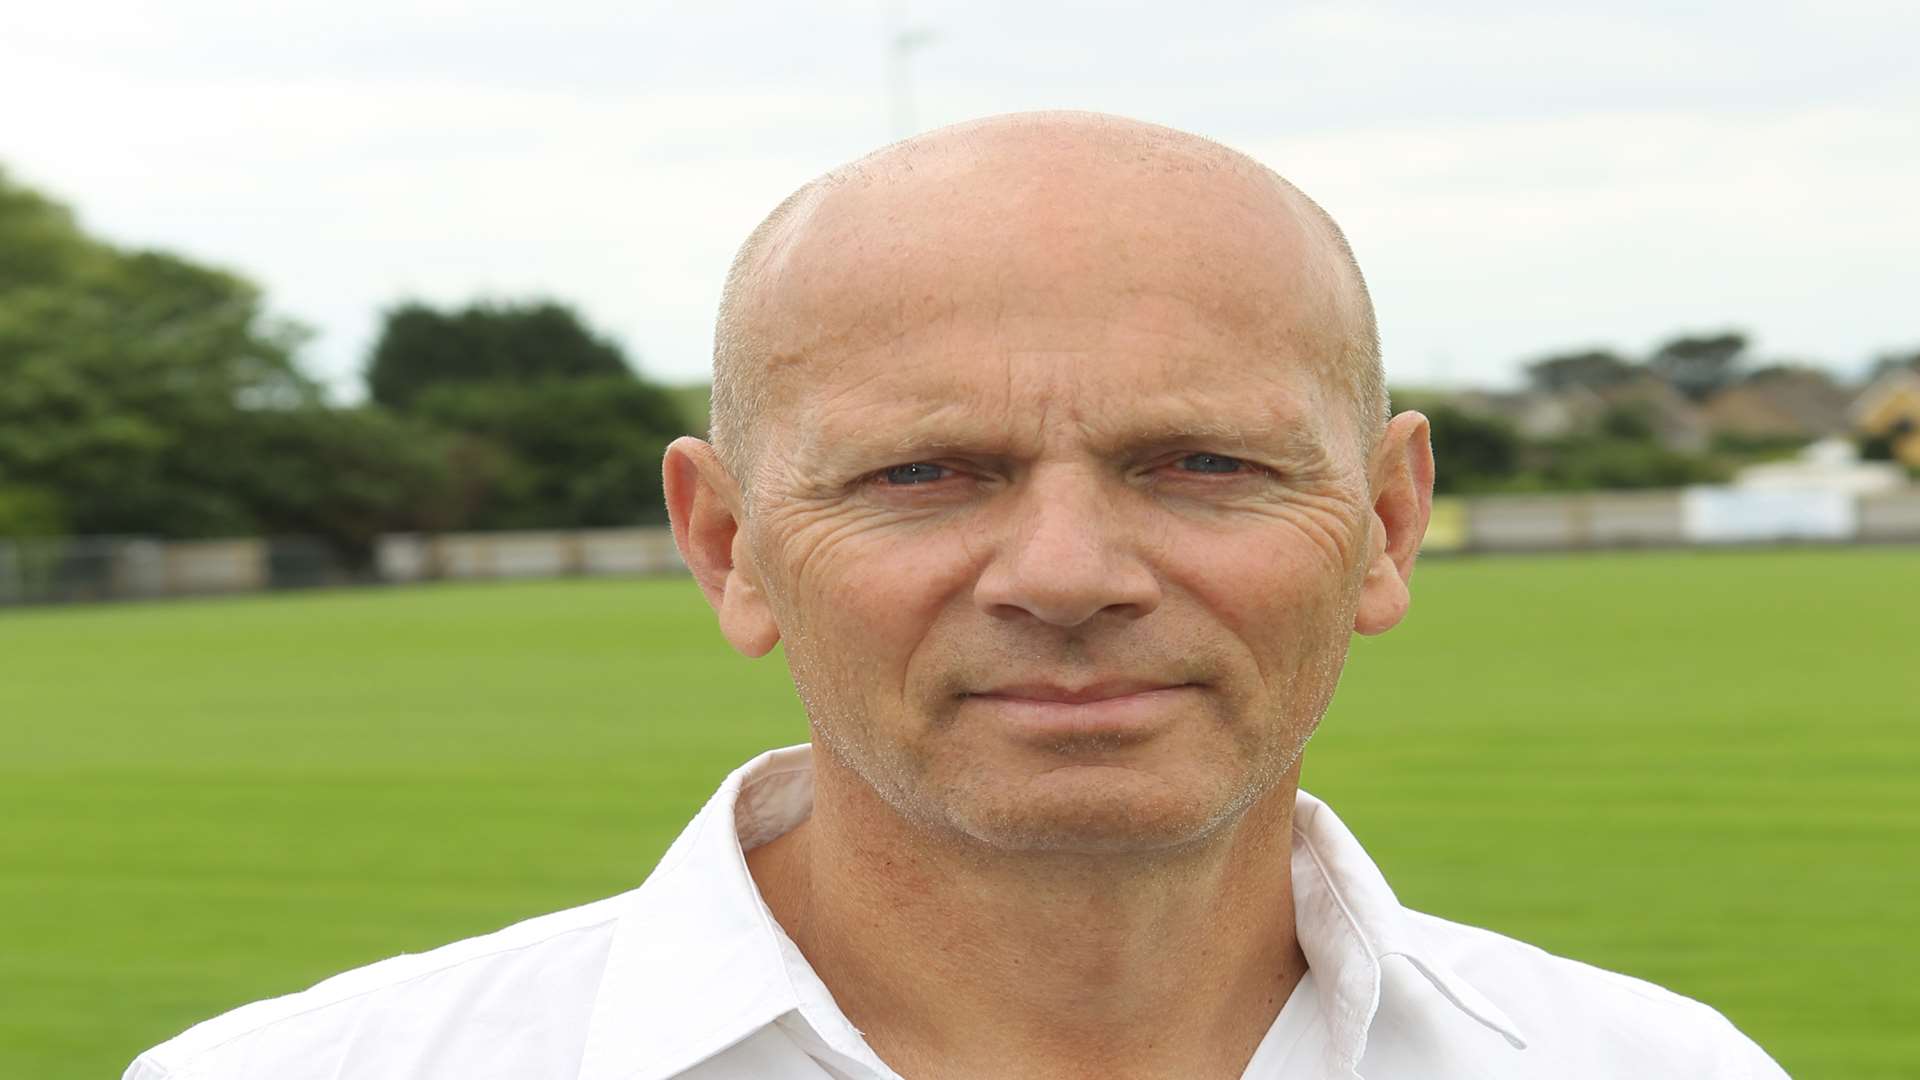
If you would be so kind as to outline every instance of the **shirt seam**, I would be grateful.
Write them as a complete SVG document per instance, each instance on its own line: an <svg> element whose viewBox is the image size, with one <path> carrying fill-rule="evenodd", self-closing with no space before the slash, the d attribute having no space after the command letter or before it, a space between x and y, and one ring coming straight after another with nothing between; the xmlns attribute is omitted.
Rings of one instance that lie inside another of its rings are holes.
<svg viewBox="0 0 1920 1080"><path fill-rule="evenodd" d="M1309 856L1327 884L1327 890L1332 896L1344 920L1361 943L1369 959L1378 967L1383 956L1350 909L1333 875L1322 858L1311 838L1296 823L1293 827L1295 837L1304 844Z"/></svg>
<svg viewBox="0 0 1920 1080"><path fill-rule="evenodd" d="M1296 821L1292 826L1295 837L1304 844L1309 857L1320 874L1341 915L1360 944L1373 969L1364 1024L1362 1028L1358 1050L1350 1054L1343 1049L1338 1054L1341 1065L1357 1079L1359 1065L1364 1057L1366 1045L1370 1040L1372 1023L1378 1012L1381 992L1382 966L1381 954L1348 905L1335 877L1330 871L1313 841Z"/></svg>

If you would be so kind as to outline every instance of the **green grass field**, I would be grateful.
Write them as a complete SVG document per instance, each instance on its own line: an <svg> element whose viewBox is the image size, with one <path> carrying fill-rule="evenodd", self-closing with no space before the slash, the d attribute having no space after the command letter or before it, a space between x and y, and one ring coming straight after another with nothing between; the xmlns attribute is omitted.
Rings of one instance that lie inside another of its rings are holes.
<svg viewBox="0 0 1920 1080"><path fill-rule="evenodd" d="M728 769L765 747L801 740L804 724L777 660L748 664L727 652L689 581L598 581L337 592L0 614L0 1077L38 1080L113 1077L136 1052L203 1017L399 951L414 951L632 887ZM1409 623L1386 637L1357 643L1342 690L1308 757L1306 786L1332 801L1412 906L1516 935L1568 955L1655 980L1719 1006L1799 1078L1920 1076L1920 864L1920 549L1856 549L1427 561Z"/></svg>

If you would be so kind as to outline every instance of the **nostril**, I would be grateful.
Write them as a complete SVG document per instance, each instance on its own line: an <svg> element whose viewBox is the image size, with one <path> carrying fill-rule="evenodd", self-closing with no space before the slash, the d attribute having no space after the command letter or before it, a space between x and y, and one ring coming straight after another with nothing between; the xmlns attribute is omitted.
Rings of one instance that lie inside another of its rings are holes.
<svg viewBox="0 0 1920 1080"><path fill-rule="evenodd" d="M989 614L1003 618L1031 618L1047 624L1064 627L1077 626L1103 613L1132 618L1148 614L1159 605L1160 591L1156 577L1143 565L1118 566L1092 564L990 568L976 586L977 605Z"/></svg>

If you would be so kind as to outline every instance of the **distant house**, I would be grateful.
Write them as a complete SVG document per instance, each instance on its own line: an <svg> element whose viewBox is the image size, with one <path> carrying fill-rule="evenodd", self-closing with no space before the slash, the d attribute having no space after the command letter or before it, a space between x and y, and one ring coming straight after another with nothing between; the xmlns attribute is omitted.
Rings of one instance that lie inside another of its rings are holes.
<svg viewBox="0 0 1920 1080"><path fill-rule="evenodd" d="M1451 398L1453 404L1469 413L1501 419L1509 423L1524 436L1535 439L1560 437L1576 430L1584 413L1573 401L1589 393L1580 387L1569 391L1551 393L1535 390L1508 393L1479 390L1462 391Z"/></svg>
<svg viewBox="0 0 1920 1080"><path fill-rule="evenodd" d="M1758 373L1713 395L1701 409L1704 422L1711 433L1756 439L1789 439L1807 442L1846 433L1852 427L1848 413L1854 397L1824 372L1805 368L1778 368Z"/></svg>
<svg viewBox="0 0 1920 1080"><path fill-rule="evenodd" d="M1699 409L1670 384L1656 376L1641 374L1602 388L1575 385L1556 391L1531 390L1517 393L1467 391L1454 397L1455 404L1468 411L1503 418L1529 439L1551 439L1594 432L1610 411L1627 410L1640 414L1650 426L1658 443L1671 450L1695 453L1707 446L1708 428Z"/></svg>
<svg viewBox="0 0 1920 1080"><path fill-rule="evenodd" d="M1912 468L1920 468L1920 371L1907 369L1889 372L1867 386L1855 399L1850 410L1853 429L1860 436L1889 441L1895 459Z"/></svg>
<svg viewBox="0 0 1920 1080"><path fill-rule="evenodd" d="M1594 421L1609 410L1626 409L1638 412L1650 422L1657 441L1668 450L1695 453L1705 449L1709 440L1709 429L1700 409L1670 382L1653 375L1641 374L1627 381L1601 388L1595 392L1602 403Z"/></svg>

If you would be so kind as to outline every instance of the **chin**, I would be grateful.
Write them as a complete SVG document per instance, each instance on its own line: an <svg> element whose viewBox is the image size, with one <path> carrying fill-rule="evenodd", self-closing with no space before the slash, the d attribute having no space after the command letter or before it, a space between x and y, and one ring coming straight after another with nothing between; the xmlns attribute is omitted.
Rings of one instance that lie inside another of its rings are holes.
<svg viewBox="0 0 1920 1080"><path fill-rule="evenodd" d="M982 792L961 793L947 806L949 822L977 842L1001 851L1101 854L1149 853L1201 844L1234 823L1258 796L1243 784L1202 783L1176 786L1161 778L1127 769L1099 766L1066 766Z"/></svg>

